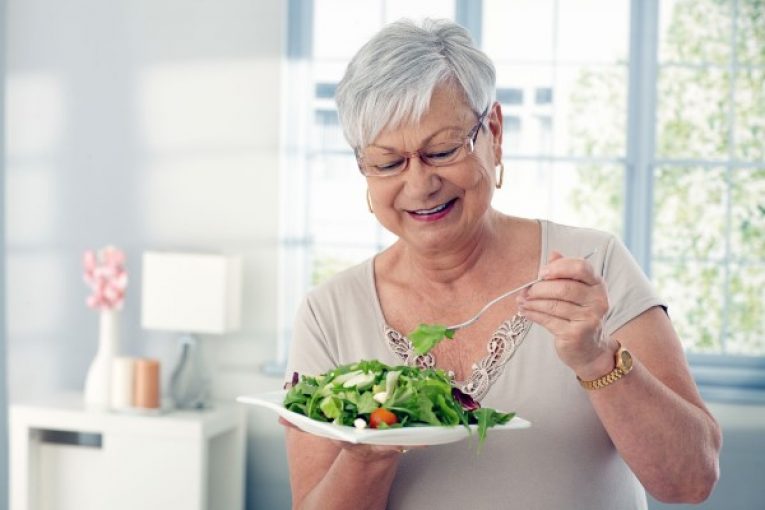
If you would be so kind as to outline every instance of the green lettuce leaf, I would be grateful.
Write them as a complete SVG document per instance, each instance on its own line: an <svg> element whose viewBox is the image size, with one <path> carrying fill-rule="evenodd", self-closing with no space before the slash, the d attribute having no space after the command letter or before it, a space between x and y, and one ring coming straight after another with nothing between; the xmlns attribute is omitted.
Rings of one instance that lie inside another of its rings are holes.
<svg viewBox="0 0 765 510"><path fill-rule="evenodd" d="M423 355L427 353L435 347L439 343L446 338L453 339L455 331L442 325L434 324L427 324L421 323L415 330L407 335L412 344L415 352L419 355Z"/></svg>

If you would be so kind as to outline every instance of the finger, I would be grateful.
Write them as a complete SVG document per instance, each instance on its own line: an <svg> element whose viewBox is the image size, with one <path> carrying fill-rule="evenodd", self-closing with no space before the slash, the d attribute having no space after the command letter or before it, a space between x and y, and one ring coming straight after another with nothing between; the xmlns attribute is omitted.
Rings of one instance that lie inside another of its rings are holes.
<svg viewBox="0 0 765 510"><path fill-rule="evenodd" d="M559 279L540 282L529 288L527 292L521 295L521 299L528 301L535 299L552 299L565 301L579 305L586 303L592 299L591 295L593 291L592 287L578 281L569 279Z"/></svg>
<svg viewBox="0 0 765 510"><path fill-rule="evenodd" d="M546 265L540 272L540 276L546 280L559 279L569 279L576 280L589 285L595 285L601 282L600 276L596 274L591 264L587 261L583 259L562 258L554 261Z"/></svg>
<svg viewBox="0 0 765 510"><path fill-rule="evenodd" d="M355 444L341 441L337 441L338 446L355 457L366 461L378 459L389 458L393 456L398 456L408 451L409 447L386 445Z"/></svg>
<svg viewBox="0 0 765 510"><path fill-rule="evenodd" d="M563 256L560 252L553 250L548 256L547 263L541 266L539 270L538 277L542 278L546 275L548 271L547 267L553 262L559 259L563 258Z"/></svg>
<svg viewBox="0 0 765 510"><path fill-rule="evenodd" d="M571 322L557 317L546 314L546 313L534 310L527 310L521 313L529 320L540 325L555 335L555 332L564 331L570 326Z"/></svg>
<svg viewBox="0 0 765 510"><path fill-rule="evenodd" d="M302 431L302 430L287 420L282 417L279 417L278 421L280 425L284 426L284 427L293 429L295 430Z"/></svg>
<svg viewBox="0 0 765 510"><path fill-rule="evenodd" d="M531 311L543 313L552 317L567 321L585 320L589 318L590 313L586 308L576 304L561 300L535 299L523 303L519 305L519 312L524 313Z"/></svg>

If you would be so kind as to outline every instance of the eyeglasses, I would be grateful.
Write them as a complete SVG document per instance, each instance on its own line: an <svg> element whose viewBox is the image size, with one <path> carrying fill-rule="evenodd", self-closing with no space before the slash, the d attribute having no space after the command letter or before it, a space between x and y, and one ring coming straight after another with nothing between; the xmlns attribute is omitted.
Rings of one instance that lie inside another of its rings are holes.
<svg viewBox="0 0 765 510"><path fill-rule="evenodd" d="M405 171L408 167L410 159L417 157L426 165L434 167L442 167L456 164L463 160L474 151L478 134L488 112L488 107L479 117L478 121L464 138L444 141L432 144L411 153L407 153L388 150L383 154L376 154L372 153L362 154L358 151L356 153L357 163L362 174L369 177L389 177L398 175Z"/></svg>

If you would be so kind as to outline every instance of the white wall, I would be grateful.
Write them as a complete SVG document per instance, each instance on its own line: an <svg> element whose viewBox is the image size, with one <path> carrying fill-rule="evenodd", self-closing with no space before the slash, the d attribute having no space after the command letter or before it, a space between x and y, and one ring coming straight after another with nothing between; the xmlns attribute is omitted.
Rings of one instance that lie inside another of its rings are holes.
<svg viewBox="0 0 765 510"><path fill-rule="evenodd" d="M0 510L6 510L8 506L8 456L7 413L7 372L6 353L5 278L5 206L0 208ZM4 78L5 68L4 62L5 56L5 38L0 36L0 197L4 197L5 183L4 145L5 136L4 123L5 93L5 82ZM5 27L6 17L5 9L6 4L5 0L0 0L0 28Z"/></svg>
<svg viewBox="0 0 765 510"><path fill-rule="evenodd" d="M220 399L279 387L282 381L259 376L259 365L275 356L278 246L278 189L281 75L286 3L278 0L70 0L7 0L7 175L8 353L10 394L12 401L60 390L79 390L96 347L97 314L83 305L87 290L81 280L81 252L112 243L126 250L131 279L122 324L122 352L159 357L166 378L175 359L174 335L148 333L139 328L140 254L145 249L178 249L243 253L246 273L242 332L223 338L207 337L206 352L214 373L214 395ZM279 508L288 500L282 433L271 414L250 414L248 469L248 508Z"/></svg>

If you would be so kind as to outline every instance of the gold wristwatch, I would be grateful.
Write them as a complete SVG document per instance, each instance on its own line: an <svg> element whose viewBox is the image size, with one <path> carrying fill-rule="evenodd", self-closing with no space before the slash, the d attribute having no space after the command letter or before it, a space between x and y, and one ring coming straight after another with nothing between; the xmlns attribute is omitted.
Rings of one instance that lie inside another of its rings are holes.
<svg viewBox="0 0 765 510"><path fill-rule="evenodd" d="M579 381L582 387L588 390L593 390L600 389L615 382L631 371L633 367L633 362L631 354L617 341L618 349L615 355L615 368L610 372L596 379L588 381L583 380L577 376L577 380Z"/></svg>

